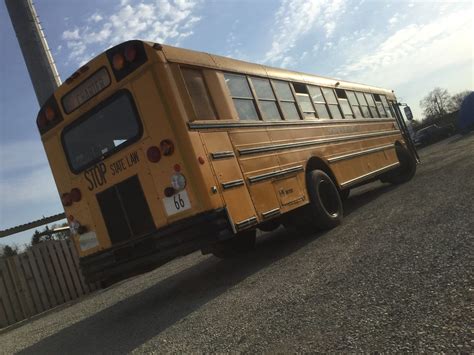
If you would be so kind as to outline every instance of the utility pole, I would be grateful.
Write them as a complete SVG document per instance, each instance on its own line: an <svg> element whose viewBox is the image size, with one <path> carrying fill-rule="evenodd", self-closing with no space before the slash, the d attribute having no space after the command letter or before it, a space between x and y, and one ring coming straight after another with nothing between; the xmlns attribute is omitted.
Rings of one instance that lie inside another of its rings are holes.
<svg viewBox="0 0 474 355"><path fill-rule="evenodd" d="M6 5L29 73L40 107L42 106L54 91L61 83L61 80L58 73L37 15L31 0L5 0Z"/></svg>

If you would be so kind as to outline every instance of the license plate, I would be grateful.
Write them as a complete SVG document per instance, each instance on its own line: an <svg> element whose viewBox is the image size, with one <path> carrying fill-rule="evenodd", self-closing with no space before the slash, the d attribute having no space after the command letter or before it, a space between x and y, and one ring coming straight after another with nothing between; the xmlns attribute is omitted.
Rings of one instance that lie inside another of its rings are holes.
<svg viewBox="0 0 474 355"><path fill-rule="evenodd" d="M186 210L192 207L191 206L187 192L183 190L170 197L163 198L163 201L167 215L169 216Z"/></svg>

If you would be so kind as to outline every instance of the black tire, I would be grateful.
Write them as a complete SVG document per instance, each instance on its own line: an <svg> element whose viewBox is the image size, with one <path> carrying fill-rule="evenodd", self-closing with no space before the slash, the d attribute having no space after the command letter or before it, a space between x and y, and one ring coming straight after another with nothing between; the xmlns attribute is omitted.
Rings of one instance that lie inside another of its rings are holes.
<svg viewBox="0 0 474 355"><path fill-rule="evenodd" d="M256 230L249 230L238 233L230 239L214 244L211 248L211 253L215 256L221 258L227 258L234 257L254 249L256 241Z"/></svg>
<svg viewBox="0 0 474 355"><path fill-rule="evenodd" d="M382 175L381 180L383 182L388 182L395 185L402 184L407 182L413 178L416 172L416 167L417 163L415 159L411 153L405 148L397 144L396 148L396 152L400 165L394 170L389 172Z"/></svg>
<svg viewBox="0 0 474 355"><path fill-rule="evenodd" d="M311 225L321 230L326 230L331 229L341 224L343 217L343 207L339 191L334 182L326 173L321 170L313 170L307 174L307 188L310 199L310 204L306 208L305 214Z"/></svg>

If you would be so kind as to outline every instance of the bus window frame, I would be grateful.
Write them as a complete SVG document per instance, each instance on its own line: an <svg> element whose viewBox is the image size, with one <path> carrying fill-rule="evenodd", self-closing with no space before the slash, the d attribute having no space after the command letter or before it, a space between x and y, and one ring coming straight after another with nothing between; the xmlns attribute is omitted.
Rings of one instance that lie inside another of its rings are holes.
<svg viewBox="0 0 474 355"><path fill-rule="evenodd" d="M143 138L144 130L142 119L132 93L127 89L123 88L118 90L88 111L83 114L68 125L63 128L61 132L61 145L70 170L73 174L78 175L84 171L111 156L137 142ZM131 109L136 113L134 117L138 125L138 134L113 149L82 166L78 169L73 168L66 148L64 134L85 121L110 103L114 101L115 97L124 94L129 97L131 104Z"/></svg>
<svg viewBox="0 0 474 355"><path fill-rule="evenodd" d="M251 76L247 75L248 80L252 94L254 95L254 99L257 107L257 111L259 115L260 121L271 122L276 122L283 121L284 117L283 112L280 106L274 87L273 87L271 79L263 77L255 76ZM273 99L265 98L260 98L258 95L256 90L254 86L253 79L262 80L267 80L268 82L274 98ZM266 120L264 117L263 112L260 106L260 101L269 102L274 102L280 117L279 119L271 120Z"/></svg>
<svg viewBox="0 0 474 355"><path fill-rule="evenodd" d="M180 76L183 86L193 113L193 119L189 119L187 116L189 122L196 121L215 121L220 120L217 109L210 91L209 86L206 80L204 73L203 68L184 65L178 65ZM193 98L189 90L185 77L183 70L194 70L199 72L210 104L211 109L214 114L215 118L204 119L198 118L196 108L194 104Z"/></svg>

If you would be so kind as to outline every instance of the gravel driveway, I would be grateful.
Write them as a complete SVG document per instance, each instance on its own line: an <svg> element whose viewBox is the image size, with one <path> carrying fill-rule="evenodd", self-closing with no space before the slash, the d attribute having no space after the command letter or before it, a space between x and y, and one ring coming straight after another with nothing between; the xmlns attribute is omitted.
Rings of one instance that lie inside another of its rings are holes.
<svg viewBox="0 0 474 355"><path fill-rule="evenodd" d="M197 253L174 261L152 272L121 283L86 298L80 302L44 315L19 327L0 334L0 353L20 352L31 354L158 352L260 352L347 351L473 352L474 230L474 134L463 137L454 137L419 151L423 162L413 180L401 186L373 183L353 191L345 204L345 219L343 225L329 232L309 235L295 235L282 228L261 238L255 250L237 259L223 260Z"/></svg>

